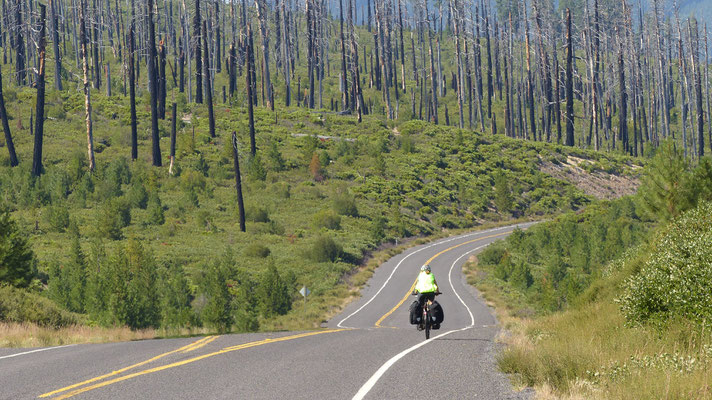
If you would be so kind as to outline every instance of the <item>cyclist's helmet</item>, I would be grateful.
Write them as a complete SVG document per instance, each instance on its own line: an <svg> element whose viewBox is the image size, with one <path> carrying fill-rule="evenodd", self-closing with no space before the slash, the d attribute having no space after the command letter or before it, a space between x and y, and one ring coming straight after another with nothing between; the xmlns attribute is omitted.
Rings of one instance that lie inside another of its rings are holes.
<svg viewBox="0 0 712 400"><path fill-rule="evenodd" d="M426 264L421 267L421 271L426 271L430 272L431 270L430 266Z"/></svg>

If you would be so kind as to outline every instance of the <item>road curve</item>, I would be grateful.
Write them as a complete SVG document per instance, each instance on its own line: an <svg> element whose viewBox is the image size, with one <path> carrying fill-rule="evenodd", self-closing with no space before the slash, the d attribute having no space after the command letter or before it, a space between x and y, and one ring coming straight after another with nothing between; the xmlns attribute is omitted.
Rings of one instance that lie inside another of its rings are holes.
<svg viewBox="0 0 712 400"><path fill-rule="evenodd" d="M495 347L494 338L498 330L494 316L478 296L475 290L464 282L460 268L470 254L478 252L488 244L509 234L514 227L510 226L465 234L414 247L391 259L378 268L362 293L362 297L348 306L321 331L262 333L67 346L41 349L0 349L0 399L118 399L235 399L408 399L428 397L438 399L527 399L531 393L513 391L506 377L497 371L494 359ZM430 263L443 294L437 298L445 310L445 321L439 331L434 331L430 340L408 323L408 307L413 298L408 295L421 264ZM532 224L520 224L524 229Z"/></svg>

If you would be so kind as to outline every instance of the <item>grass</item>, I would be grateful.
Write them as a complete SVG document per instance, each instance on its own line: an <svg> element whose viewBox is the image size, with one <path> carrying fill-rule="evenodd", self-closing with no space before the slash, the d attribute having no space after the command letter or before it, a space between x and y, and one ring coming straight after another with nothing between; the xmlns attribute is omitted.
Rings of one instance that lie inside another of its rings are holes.
<svg viewBox="0 0 712 400"><path fill-rule="evenodd" d="M498 318L506 330L498 339L507 347L498 357L499 369L510 374L514 385L535 387L538 399L706 399L711 398L712 340L711 332L685 321L670 321L665 327L631 326L627 324L615 300L625 278L635 272L646 257L647 247L644 245L619 268L596 282L579 298L579 303L562 312L536 316L529 307L523 295L509 289L477 267L476 259L464 266L469 282L476 285L490 305L495 308Z"/></svg>

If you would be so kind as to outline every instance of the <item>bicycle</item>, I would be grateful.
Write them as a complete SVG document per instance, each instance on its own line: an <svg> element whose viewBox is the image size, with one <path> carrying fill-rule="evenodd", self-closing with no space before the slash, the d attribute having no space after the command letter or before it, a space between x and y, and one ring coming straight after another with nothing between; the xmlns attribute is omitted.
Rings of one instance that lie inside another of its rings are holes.
<svg viewBox="0 0 712 400"><path fill-rule="evenodd" d="M433 300L428 299L423 303L421 320L417 327L418 330L424 330L426 339L427 341L430 337L430 333L433 323L432 321L431 310L430 308L433 303ZM434 295L436 296L442 293L439 292L435 292ZM417 296L419 293L414 291L413 294Z"/></svg>

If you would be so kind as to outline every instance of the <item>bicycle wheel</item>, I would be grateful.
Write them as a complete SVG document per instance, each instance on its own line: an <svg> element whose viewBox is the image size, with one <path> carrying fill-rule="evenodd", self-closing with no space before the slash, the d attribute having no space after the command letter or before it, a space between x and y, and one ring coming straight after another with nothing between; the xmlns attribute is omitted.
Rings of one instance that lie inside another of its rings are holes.
<svg viewBox="0 0 712 400"><path fill-rule="evenodd" d="M431 324L430 317L430 310L426 311L424 316L425 318L425 335L427 341L430 337Z"/></svg>

